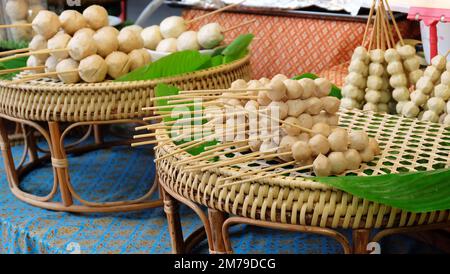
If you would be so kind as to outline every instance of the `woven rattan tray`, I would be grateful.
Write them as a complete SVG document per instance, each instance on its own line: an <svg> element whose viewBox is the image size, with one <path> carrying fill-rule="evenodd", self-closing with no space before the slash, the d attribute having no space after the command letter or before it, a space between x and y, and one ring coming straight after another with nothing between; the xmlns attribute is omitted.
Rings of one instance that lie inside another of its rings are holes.
<svg viewBox="0 0 450 274"><path fill-rule="evenodd" d="M228 88L235 79L250 79L251 74L249 56L237 61L224 65L175 77L168 77L150 81L116 82L109 81L91 84L84 83L76 84L64 84L54 79L46 78L25 83L12 85L9 81L0 81L0 113L17 118L39 121L80 121L99 121L135 118L150 115L149 111L143 111L142 107L151 106L150 99L153 95L153 88L160 83L170 84L186 90L195 89L209 89Z"/></svg>
<svg viewBox="0 0 450 274"><path fill-rule="evenodd" d="M176 193L190 200L213 209L249 218L283 223L336 228L383 228L430 224L449 221L449 211L442 211L418 214L407 212L360 198L306 178L311 174L303 173L301 177L294 174L255 181L219 189L215 187L218 178L237 174L242 168L260 168L271 163L262 161L250 162L244 165L214 169L207 172L196 173L183 171L174 165L180 159L189 156L186 154L177 154L161 161L157 167L160 182ZM378 139L383 153L373 161L362 166L359 172L352 172L360 176L366 176L411 171L431 170L450 166L450 128L436 124L384 114L367 113L356 110L351 111L343 110L341 114L340 126L355 129L362 129ZM160 157L173 151L176 147L173 143L158 148L156 152Z"/></svg>

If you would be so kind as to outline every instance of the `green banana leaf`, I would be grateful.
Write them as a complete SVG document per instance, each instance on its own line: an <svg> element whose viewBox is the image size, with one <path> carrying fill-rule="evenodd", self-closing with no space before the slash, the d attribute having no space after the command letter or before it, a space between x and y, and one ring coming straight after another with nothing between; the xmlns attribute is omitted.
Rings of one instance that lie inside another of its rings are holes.
<svg viewBox="0 0 450 274"><path fill-rule="evenodd" d="M25 67L28 57L21 57L19 58L3 62L0 62L0 70L7 69L12 69L16 68ZM11 80L15 75L19 73L20 72L13 72L15 73L3 74L5 75L0 75L0 79L5 80Z"/></svg>
<svg viewBox="0 0 450 274"><path fill-rule="evenodd" d="M332 91L331 89L330 96L331 96L338 97L336 98L342 99L341 89L337 87L337 86L333 84L332 87ZM304 78L315 79L320 77L312 73L305 73L300 75L299 75L292 78L292 79L297 80Z"/></svg>

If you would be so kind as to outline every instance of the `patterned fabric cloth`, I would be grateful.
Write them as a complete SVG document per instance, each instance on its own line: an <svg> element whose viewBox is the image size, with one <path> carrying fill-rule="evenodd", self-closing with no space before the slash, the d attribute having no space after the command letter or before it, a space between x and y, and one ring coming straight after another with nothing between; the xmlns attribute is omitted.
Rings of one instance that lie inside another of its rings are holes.
<svg viewBox="0 0 450 274"><path fill-rule="evenodd" d="M324 19L258 15L252 15L241 13L224 12L210 16L206 19L195 22L190 28L197 31L200 26L209 22L218 22L225 29L256 18L254 23L239 28L226 33L225 42L230 42L241 33L253 33L257 38L253 43L251 48L252 54L252 61L253 78L270 77L279 73L289 76L294 76L306 72L315 73L324 76L336 77L338 86L342 85L342 78L340 74L343 70L339 66L349 61L355 47L359 46L362 42L365 26L365 22L344 21ZM409 37L416 36L418 32L417 24L402 20L399 24L401 31ZM190 9L183 12L183 17L191 19L206 13L205 11ZM332 72L334 66L338 66L336 71Z"/></svg>
<svg viewBox="0 0 450 274"><path fill-rule="evenodd" d="M0 170L0 253L167 253L171 252L169 235L164 213L162 208L153 209L139 212L108 214L74 214L49 211L30 206L16 199L8 190L2 160ZM93 152L69 159L71 170L71 179L74 186L81 196L96 201L109 201L137 197L146 191L153 180L154 172L154 165L149 149L132 149L128 147L123 147ZM341 253L342 249L339 244L330 238L304 233L290 233L240 225L232 228L231 238L235 253ZM394 236L381 241L382 252L391 253L413 253L438 252L431 248L403 236ZM48 192L53 181L50 165L32 172L24 178L22 187L35 194L44 194ZM183 230L185 237L201 225L198 217L189 209L182 206L181 211ZM15 159L20 160L22 146L12 148ZM207 253L208 249L204 242L195 252L200 253ZM350 236L351 231L342 231L345 235Z"/></svg>

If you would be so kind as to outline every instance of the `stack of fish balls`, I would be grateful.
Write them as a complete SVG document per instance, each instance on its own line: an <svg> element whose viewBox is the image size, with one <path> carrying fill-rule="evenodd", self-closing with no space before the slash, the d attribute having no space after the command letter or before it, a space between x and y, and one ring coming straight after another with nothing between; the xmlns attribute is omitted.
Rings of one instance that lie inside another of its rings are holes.
<svg viewBox="0 0 450 274"><path fill-rule="evenodd" d="M369 72L369 68L370 56L365 47L359 46L354 50L348 70L349 72L345 79L345 83L342 89L342 95L341 106L346 109L361 108L362 104L364 100L365 90Z"/></svg>
<svg viewBox="0 0 450 274"><path fill-rule="evenodd" d="M405 45L401 46L400 45L397 47L397 51L401 58L403 62L403 66L405 71L405 74L407 74L409 81L409 85L407 86L415 85L419 79L423 76L423 72L420 68L420 63L419 58L416 54L416 50L413 46L409 45Z"/></svg>
<svg viewBox="0 0 450 274"><path fill-rule="evenodd" d="M374 49L369 52L370 58L369 71L369 75L367 79L367 88L364 96L366 103L363 107L364 110L379 112L388 112L388 106L387 104L390 100L389 86L388 84L387 73L385 67L385 54L384 50L380 49ZM406 82L406 78L402 79L398 82Z"/></svg>
<svg viewBox="0 0 450 274"><path fill-rule="evenodd" d="M405 73L404 65L402 62L402 58L398 51L394 48L386 49L385 56L385 61L388 63L386 68L387 72L390 76L389 82L392 88L393 86L392 96L396 102L400 103L400 106L405 103L400 102L407 102L409 99L408 79ZM404 62L408 63L408 60Z"/></svg>

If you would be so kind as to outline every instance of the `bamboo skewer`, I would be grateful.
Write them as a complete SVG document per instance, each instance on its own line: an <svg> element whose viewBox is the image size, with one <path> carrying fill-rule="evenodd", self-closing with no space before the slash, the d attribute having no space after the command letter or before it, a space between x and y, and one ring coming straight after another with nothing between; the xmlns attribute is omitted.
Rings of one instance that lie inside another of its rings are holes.
<svg viewBox="0 0 450 274"><path fill-rule="evenodd" d="M47 54L60 52L69 51L68 47L63 49L47 49L35 51L33 51L25 53L15 54L11 56L0 58L0 62L3 62L16 59L22 57L27 57L33 55Z"/></svg>
<svg viewBox="0 0 450 274"><path fill-rule="evenodd" d="M391 45L391 41L390 40L388 27L386 25L386 12L383 5L383 1L380 1L379 6L380 10L382 11L381 13L381 17L382 29L384 34L385 40L387 44L388 48L394 47Z"/></svg>
<svg viewBox="0 0 450 274"><path fill-rule="evenodd" d="M21 53L26 52L30 50L30 48L21 48L23 49L18 49L6 51L0 52L0 56L6 56L18 53Z"/></svg>
<svg viewBox="0 0 450 274"><path fill-rule="evenodd" d="M254 23L256 20L257 19L252 19L254 20L247 21L231 27L227 29L223 30L222 29L222 33L225 33L241 27L246 25Z"/></svg>
<svg viewBox="0 0 450 274"><path fill-rule="evenodd" d="M386 5L387 8L392 19L393 25L395 29L397 34L400 41L400 43L403 47L405 45L400 31L397 24L393 13L389 5L388 1L385 1Z"/></svg>
<svg viewBox="0 0 450 274"><path fill-rule="evenodd" d="M79 69L73 69L75 70L71 70L56 72L50 72L37 74L33 74L29 76L25 76L19 79L11 81L11 84L15 84L19 83L26 82L37 79L46 77L53 76L61 74L70 73L79 72Z"/></svg>
<svg viewBox="0 0 450 274"><path fill-rule="evenodd" d="M268 88L256 88L250 89L246 88L244 89L215 89L195 90L189 90L179 91L179 94L190 94L201 93L210 94L228 92L237 92L256 91L269 91L272 89ZM157 97L153 100L163 99L167 99L166 98L162 97ZM169 96L173 96L175 95L171 95Z"/></svg>
<svg viewBox="0 0 450 274"><path fill-rule="evenodd" d="M210 16L224 11L240 5L246 1L247 0L244 0L237 3L229 5L211 12L197 17L192 19L188 21L186 21L186 24L190 24L197 21Z"/></svg>
<svg viewBox="0 0 450 274"><path fill-rule="evenodd" d="M202 153L193 157L189 157L188 159L175 163L176 166L183 166L188 163L195 160L196 161L201 161L227 154L237 152L246 151L251 147L247 145L247 146L235 148L235 149L224 151L222 151L220 150L224 150L220 148L215 151L215 153L210 153L206 155L201 155L203 156L199 157L196 156L200 156ZM221 152L217 152L217 151L221 151Z"/></svg>
<svg viewBox="0 0 450 274"><path fill-rule="evenodd" d="M0 75L2 75L17 72L29 70L37 70L44 69L47 67L44 65L40 66L36 66L32 67L31 66L18 68L8 69L6 69L0 70Z"/></svg>
<svg viewBox="0 0 450 274"><path fill-rule="evenodd" d="M17 23L15 24L8 24L0 25L0 29L9 28L19 28L32 27L32 24L30 23Z"/></svg>
<svg viewBox="0 0 450 274"><path fill-rule="evenodd" d="M364 46L366 42L366 38L372 18L374 11L375 5L375 1L373 1L369 14L364 33L362 44L362 46Z"/></svg>
<svg viewBox="0 0 450 274"><path fill-rule="evenodd" d="M208 105L221 104L221 102L216 101L212 101L208 102L196 102L187 104L183 104L169 105L161 106L145 107L141 109L146 111L149 110L154 110L167 109L179 107L186 107L199 105L202 106Z"/></svg>

